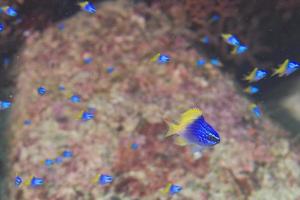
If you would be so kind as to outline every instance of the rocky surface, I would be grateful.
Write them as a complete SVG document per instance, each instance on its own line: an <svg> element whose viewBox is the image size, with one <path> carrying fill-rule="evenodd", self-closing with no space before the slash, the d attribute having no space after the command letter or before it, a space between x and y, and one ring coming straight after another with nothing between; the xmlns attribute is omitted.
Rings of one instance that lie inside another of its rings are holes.
<svg viewBox="0 0 300 200"><path fill-rule="evenodd" d="M253 118L247 107L249 103L239 92L229 76L220 73L218 69L208 64L203 68L197 68L195 64L197 59L202 58L193 47L191 40L193 34L185 28L184 14L179 18L167 17L160 9L148 8L142 4L135 6L120 1L116 3L102 3L94 16L83 12L63 22L65 26L63 32L55 26L49 28L42 33L34 32L28 37L16 63L18 71L17 88L11 121L11 152L10 157L11 181L17 173L26 179L33 175L46 178L45 186L33 189L25 187L15 188L13 181L9 182L10 199L49 199L53 200L94 199L114 200L139 199L147 200L162 199L170 199L159 192L168 182L177 183L183 187L182 192L172 198L181 200L230 199L251 199L255 200L276 199L294 200L300 197L300 168L296 150L291 149L286 133L273 124L266 116L258 120ZM187 148L179 147L173 144L172 138L164 138L167 128L165 119L176 120L182 112L193 107L198 107L203 110L206 120L218 130L222 139L220 144L204 152L200 159L195 159ZM58 151L69 149L74 152L74 157L60 165L48 170L40 161L44 159L56 157ZM99 173L108 173L115 177L114 183L107 186L93 185L90 180ZM96 109L95 120L84 122L73 119L76 113L89 107ZM170 64L161 65L148 61L156 52L167 53L172 57ZM66 89L82 96L82 103L74 104L67 99L64 92L57 89L58 85L64 85ZM82 56L85 52L91 52L93 59L92 64L84 64ZM50 90L45 96L39 96L35 90L42 85ZM139 148L134 151L129 147L133 143L139 143ZM27 119L31 119L33 124L26 126L22 123ZM114 66L114 71L110 74L105 70L110 66Z"/></svg>

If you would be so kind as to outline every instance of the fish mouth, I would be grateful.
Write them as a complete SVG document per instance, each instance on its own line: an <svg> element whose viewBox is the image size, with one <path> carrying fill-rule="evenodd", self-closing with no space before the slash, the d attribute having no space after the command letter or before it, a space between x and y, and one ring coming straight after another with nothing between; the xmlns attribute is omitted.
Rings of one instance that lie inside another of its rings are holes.
<svg viewBox="0 0 300 200"><path fill-rule="evenodd" d="M213 134L209 134L208 137L208 139L214 143L215 144L221 143L219 142L221 141L220 137Z"/></svg>

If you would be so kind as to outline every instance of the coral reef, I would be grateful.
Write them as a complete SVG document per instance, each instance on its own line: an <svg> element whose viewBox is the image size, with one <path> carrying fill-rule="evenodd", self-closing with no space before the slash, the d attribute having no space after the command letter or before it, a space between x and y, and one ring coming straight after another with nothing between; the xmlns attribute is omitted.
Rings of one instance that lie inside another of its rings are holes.
<svg viewBox="0 0 300 200"><path fill-rule="evenodd" d="M277 194L271 198L293 200L300 197L300 175L298 151L290 148L286 133L273 124L267 117L257 120L253 118L247 109L248 102L237 91L230 77L221 73L218 69L207 63L201 70L195 66L196 60L202 57L189 41L195 36L185 26L185 20L172 20L160 10L140 4L134 6L124 1L113 3L104 3L99 6L96 14L92 15L82 12L69 19L64 21L65 28L62 32L55 26L47 28L43 33L34 32L26 38L25 45L16 62L18 67L17 92L12 113L10 166L11 170L10 180L14 179L15 174L27 178L33 175L45 178L46 183L44 187L33 189L24 187L16 188L13 181L8 182L10 199L49 199L54 200L93 199L114 200L141 199L145 200L162 199L169 199L158 191L170 181L183 186L183 191L172 198L181 200L218 199L269 199L270 195ZM165 119L175 120L184 111L192 107L198 107L202 109L206 118L219 132L223 140L215 148L205 151L201 159L195 159L187 148L182 148L173 144L172 138L164 138L167 128ZM66 148L71 149L74 153L74 157L61 165L48 169L39 161L56 156L58 151ZM84 122L77 121L72 118L73 113L89 107L96 109L95 120ZM108 173L115 177L113 183L107 186L93 185L89 180L99 173ZM82 104L71 104L57 88L60 84L81 96ZM150 58L158 52L168 53L171 57L171 63L164 65L149 62ZM84 63L81 55L87 51L91 53L94 62L88 64ZM40 97L35 90L42 85L50 89L48 94ZM134 142L140 145L134 152L129 146ZM29 126L22 125L25 119L30 119L33 123ZM116 69L110 74L105 70L111 65ZM179 10L178 4L169 10Z"/></svg>

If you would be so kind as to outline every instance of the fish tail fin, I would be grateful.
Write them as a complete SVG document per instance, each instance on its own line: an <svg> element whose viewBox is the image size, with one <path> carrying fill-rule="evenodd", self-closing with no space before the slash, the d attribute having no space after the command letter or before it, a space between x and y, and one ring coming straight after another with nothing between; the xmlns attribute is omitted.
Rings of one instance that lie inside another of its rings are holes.
<svg viewBox="0 0 300 200"><path fill-rule="evenodd" d="M96 184L98 182L100 175L97 175L91 179L91 183L94 184Z"/></svg>
<svg viewBox="0 0 300 200"><path fill-rule="evenodd" d="M170 183L169 183L165 186L166 187L162 189L159 191L163 194L168 194L172 184Z"/></svg>
<svg viewBox="0 0 300 200"><path fill-rule="evenodd" d="M165 136L166 137L172 136L173 135L178 134L179 131L180 133L180 126L176 124L169 123L169 125L168 123L169 129Z"/></svg>
<svg viewBox="0 0 300 200"><path fill-rule="evenodd" d="M160 55L160 53L158 53L150 59L150 62L155 62L158 58Z"/></svg>
<svg viewBox="0 0 300 200"><path fill-rule="evenodd" d="M30 178L24 181L24 185L27 186L29 186L31 182L31 180L33 177L32 175Z"/></svg>

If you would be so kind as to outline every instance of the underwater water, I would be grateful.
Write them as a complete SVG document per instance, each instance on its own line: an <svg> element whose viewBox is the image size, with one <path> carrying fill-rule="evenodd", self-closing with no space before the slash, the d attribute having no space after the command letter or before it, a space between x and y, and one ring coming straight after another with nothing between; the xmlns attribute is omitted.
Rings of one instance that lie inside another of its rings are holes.
<svg viewBox="0 0 300 200"><path fill-rule="evenodd" d="M79 199L120 200L245 200L300 200L299 132L300 126L300 46L299 42L300 2L296 0L279 1L201 0L154 0L60 1L14 0L16 1L0 1L0 200L14 199L69 200Z"/></svg>

